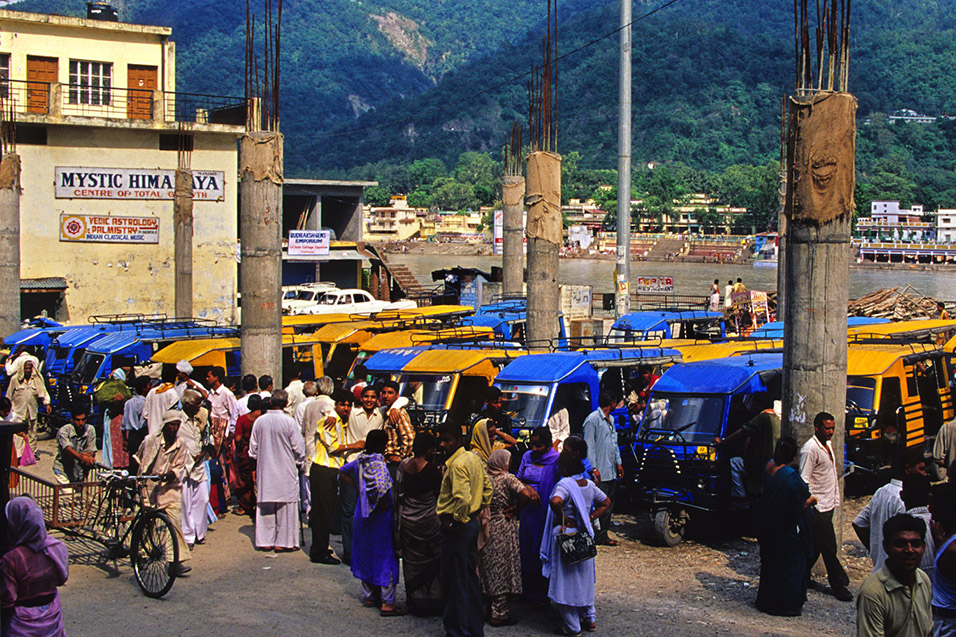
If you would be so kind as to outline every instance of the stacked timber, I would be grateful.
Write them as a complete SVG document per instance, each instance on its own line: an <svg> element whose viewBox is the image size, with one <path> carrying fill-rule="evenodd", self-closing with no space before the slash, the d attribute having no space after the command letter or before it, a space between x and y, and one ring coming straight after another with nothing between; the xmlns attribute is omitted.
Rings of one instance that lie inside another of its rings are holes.
<svg viewBox="0 0 956 637"><path fill-rule="evenodd" d="M898 287L882 289L849 302L848 311L848 316L862 316L878 318L886 318L896 321L932 318L935 315L937 300L923 294L906 284L902 289Z"/></svg>

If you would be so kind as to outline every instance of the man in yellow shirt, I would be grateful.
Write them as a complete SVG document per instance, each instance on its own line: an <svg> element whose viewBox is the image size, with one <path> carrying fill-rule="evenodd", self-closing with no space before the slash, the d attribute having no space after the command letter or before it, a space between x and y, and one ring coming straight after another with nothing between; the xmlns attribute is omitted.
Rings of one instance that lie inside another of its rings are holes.
<svg viewBox="0 0 956 637"><path fill-rule="evenodd" d="M483 635L484 616L481 587L477 574L477 541L479 526L477 515L481 509L490 506L492 488L483 464L477 455L463 448L461 426L457 423L447 423L439 430L439 443L446 455L445 472L437 503L437 510L442 527L441 564L442 588L446 606L443 621L446 633L450 635L473 636Z"/></svg>
<svg viewBox="0 0 956 637"><path fill-rule="evenodd" d="M338 470L344 465L345 445L345 431L352 410L353 400L352 394L346 390L340 389L333 392L334 414L327 417L324 422L310 423L310 429L314 432L315 452L311 460L309 475L311 495L310 526L312 530L312 541L310 549L310 560L315 563L334 565L340 564L340 560L333 556L329 543L330 528L335 504L337 490ZM309 410L307 414L316 412Z"/></svg>

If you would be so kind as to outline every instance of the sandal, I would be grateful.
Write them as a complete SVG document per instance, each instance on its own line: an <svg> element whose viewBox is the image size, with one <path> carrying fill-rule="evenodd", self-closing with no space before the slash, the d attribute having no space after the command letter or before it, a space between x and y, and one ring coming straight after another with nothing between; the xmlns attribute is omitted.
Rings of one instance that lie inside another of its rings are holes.
<svg viewBox="0 0 956 637"><path fill-rule="evenodd" d="M368 599L370 600L364 600L362 603L363 607L370 608L375 607L379 607L381 603L374 600Z"/></svg>
<svg viewBox="0 0 956 637"><path fill-rule="evenodd" d="M616 547L620 545L620 542L616 540L612 539L609 538L606 542L602 543L603 545L612 547Z"/></svg>
<svg viewBox="0 0 956 637"><path fill-rule="evenodd" d="M403 616L407 614L406 610L400 607L395 607L389 610L380 610L380 616L385 617L390 617Z"/></svg>

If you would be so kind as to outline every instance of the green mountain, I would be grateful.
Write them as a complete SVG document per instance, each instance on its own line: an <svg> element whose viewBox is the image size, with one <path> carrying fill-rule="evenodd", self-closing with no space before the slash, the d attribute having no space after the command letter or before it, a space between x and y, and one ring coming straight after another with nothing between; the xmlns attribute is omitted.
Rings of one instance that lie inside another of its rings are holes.
<svg viewBox="0 0 956 637"><path fill-rule="evenodd" d="M397 166L432 157L453 168L462 152L477 151L499 155L513 121L526 121L528 70L541 59L541 35L546 5L539 0L361 0L285 0L283 13L281 127L286 136L287 175L363 174L388 181ZM688 187L720 191L717 176L736 165L764 166L778 158L780 100L793 86L793 3L776 0L680 0L644 19L664 1L634 0L634 162L677 162L696 173ZM956 206L956 123L946 119L932 125L890 123L882 114L906 108L934 116L956 113L956 0L873 1L852 4L850 89L859 99L860 130L858 148L859 197L895 197L905 202ZM607 183L612 174L581 172L615 167L617 136L618 3L611 0L563 0L559 5L558 38L559 64L558 151L580 153L581 183ZM177 45L178 87L185 92L242 95L245 6L238 0L122 0L121 20L171 26ZM16 9L83 15L85 4L77 0L26 0L11 6ZM253 8L261 26L261 0Z"/></svg>

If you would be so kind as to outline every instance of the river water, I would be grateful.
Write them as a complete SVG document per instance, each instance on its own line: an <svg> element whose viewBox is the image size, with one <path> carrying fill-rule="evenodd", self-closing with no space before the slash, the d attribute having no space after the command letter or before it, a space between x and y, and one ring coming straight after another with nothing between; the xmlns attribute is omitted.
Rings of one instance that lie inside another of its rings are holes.
<svg viewBox="0 0 956 637"><path fill-rule="evenodd" d="M658 262L633 262L631 266L632 290L637 276L673 276L677 294L707 295L713 279L719 279L722 291L728 280L740 277L750 290L776 291L777 269L772 267L754 267L746 265L702 263ZM956 272L951 270L887 269L848 267L850 299L855 299L883 288L900 287L909 284L924 294L939 299L956 302ZM472 267L488 271L494 266L501 266L501 257L468 255L414 254L389 254L390 262L405 264L418 279L424 283L431 280L431 270L455 266ZM559 267L559 283L591 285L593 294L614 292L613 272L615 265L614 260L578 259L561 259Z"/></svg>

